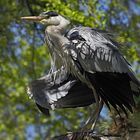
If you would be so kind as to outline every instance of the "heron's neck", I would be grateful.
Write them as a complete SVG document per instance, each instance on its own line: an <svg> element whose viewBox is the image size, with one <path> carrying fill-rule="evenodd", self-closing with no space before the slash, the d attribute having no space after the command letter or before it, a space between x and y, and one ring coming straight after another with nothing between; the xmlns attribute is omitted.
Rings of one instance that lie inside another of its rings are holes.
<svg viewBox="0 0 140 140"><path fill-rule="evenodd" d="M49 26L51 27L47 27L46 31L44 32L46 32L46 36L48 36L47 39L48 37L47 41L50 49L49 48L52 59L53 62L57 69L58 67L58 69L63 65L64 67L65 63L63 58L64 54L64 50L63 49L64 45L68 43L68 39L64 36L65 29L64 28L62 29L55 26Z"/></svg>
<svg viewBox="0 0 140 140"><path fill-rule="evenodd" d="M64 34L65 30L67 29L65 28L60 27L62 26L48 26L46 29L47 33L52 34L62 34L60 35Z"/></svg>
<svg viewBox="0 0 140 140"><path fill-rule="evenodd" d="M57 45L60 45L57 47L62 47L64 43L67 43L68 41L68 39L64 36L66 31L66 28L62 28L59 26L48 26L46 29L46 31L52 41Z"/></svg>

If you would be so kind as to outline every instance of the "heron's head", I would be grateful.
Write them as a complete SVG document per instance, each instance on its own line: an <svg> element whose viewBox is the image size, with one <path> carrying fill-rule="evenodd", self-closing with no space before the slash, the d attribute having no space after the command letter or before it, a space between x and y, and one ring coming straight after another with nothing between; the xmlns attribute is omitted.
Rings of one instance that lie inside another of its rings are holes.
<svg viewBox="0 0 140 140"><path fill-rule="evenodd" d="M21 17L21 19L27 20L35 22L38 22L43 24L47 26L57 26L62 27L62 28L67 26L67 24L68 26L70 22L68 21L70 20L68 20L62 16L55 12L51 11L47 12L44 12L39 15L40 16L35 16Z"/></svg>

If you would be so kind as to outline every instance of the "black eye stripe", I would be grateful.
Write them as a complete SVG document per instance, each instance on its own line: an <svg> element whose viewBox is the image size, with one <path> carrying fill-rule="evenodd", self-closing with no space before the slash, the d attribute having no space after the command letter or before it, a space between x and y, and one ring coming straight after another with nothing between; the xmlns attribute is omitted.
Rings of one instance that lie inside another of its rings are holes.
<svg viewBox="0 0 140 140"><path fill-rule="evenodd" d="M49 16L57 16L59 15L55 12L51 11L47 13Z"/></svg>
<svg viewBox="0 0 140 140"><path fill-rule="evenodd" d="M39 15L41 16L45 16L49 17L58 16L58 13L51 11L47 12L44 12Z"/></svg>

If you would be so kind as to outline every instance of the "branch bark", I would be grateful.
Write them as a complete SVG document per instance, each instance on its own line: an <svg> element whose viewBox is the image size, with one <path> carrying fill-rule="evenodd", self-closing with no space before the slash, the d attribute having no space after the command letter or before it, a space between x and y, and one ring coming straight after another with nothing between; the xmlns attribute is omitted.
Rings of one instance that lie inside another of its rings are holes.
<svg viewBox="0 0 140 140"><path fill-rule="evenodd" d="M118 138L118 140L119 140L121 136L116 134L98 134L88 131L86 132L69 132L66 134L54 137L49 139L48 138L45 140L110 140L110 138Z"/></svg>

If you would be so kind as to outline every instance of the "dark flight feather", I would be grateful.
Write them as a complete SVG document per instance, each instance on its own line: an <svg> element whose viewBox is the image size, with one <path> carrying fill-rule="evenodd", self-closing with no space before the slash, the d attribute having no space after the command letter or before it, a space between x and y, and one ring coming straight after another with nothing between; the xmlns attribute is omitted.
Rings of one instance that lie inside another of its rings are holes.
<svg viewBox="0 0 140 140"><path fill-rule="evenodd" d="M71 46L67 49L71 50L71 56L76 66L82 74L84 73L85 75L90 81L95 88L97 93L99 97L101 97L104 102L107 106L109 108L110 108L110 104L115 108L118 113L119 113L119 109L123 109L122 110L127 116L127 109L131 112L133 112L133 108L135 105L135 103L133 95L140 95L140 82L138 81L130 67L130 65L127 61L122 55L119 51L119 49L118 49L120 45L112 39L112 35L100 30L93 29L88 27L76 27L72 29L67 33L67 38L71 41ZM73 52L77 54L73 59Z"/></svg>

